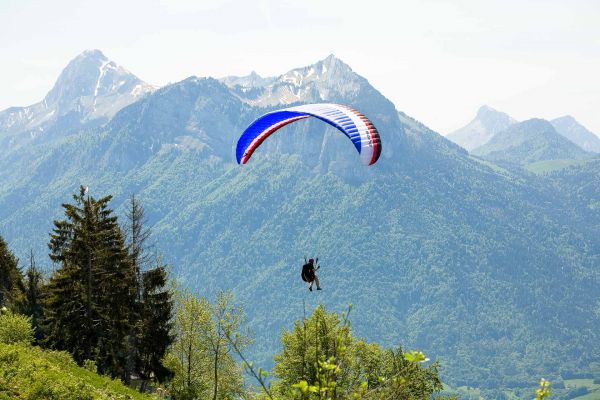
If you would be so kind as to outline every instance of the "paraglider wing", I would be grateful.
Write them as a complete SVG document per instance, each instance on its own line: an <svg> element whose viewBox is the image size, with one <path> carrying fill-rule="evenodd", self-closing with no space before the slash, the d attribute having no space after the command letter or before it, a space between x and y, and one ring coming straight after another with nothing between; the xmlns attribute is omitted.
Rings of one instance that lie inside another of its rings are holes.
<svg viewBox="0 0 600 400"><path fill-rule="evenodd" d="M324 103L303 105L275 111L264 115L255 120L243 133L238 140L236 151L236 156L238 164L245 164L264 140L280 128L288 124L304 118L315 117L337 128L351 140L361 157L362 162L366 165L373 165L379 157L381 152L381 142L379 134L372 122L359 112L348 107L336 104L328 104Z"/></svg>

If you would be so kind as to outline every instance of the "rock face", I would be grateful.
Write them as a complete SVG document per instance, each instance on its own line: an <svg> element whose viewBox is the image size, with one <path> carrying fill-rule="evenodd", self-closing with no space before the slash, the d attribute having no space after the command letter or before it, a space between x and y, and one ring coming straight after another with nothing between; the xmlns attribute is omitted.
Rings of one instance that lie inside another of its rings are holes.
<svg viewBox="0 0 600 400"><path fill-rule="evenodd" d="M517 121L505 113L496 110L488 106L484 105L479 109L475 118L468 124L464 127L457 130L447 136L448 139L470 151L485 144L497 133L506 129L511 125L516 123Z"/></svg>
<svg viewBox="0 0 600 400"><path fill-rule="evenodd" d="M14 107L0 112L0 143L10 146L44 136L46 140L74 132L85 126L99 125L107 121L121 109L151 92L153 88L114 62L107 59L100 50L88 50L79 55L69 63L59 76L54 86L41 102L25 107Z"/></svg>
<svg viewBox="0 0 600 400"><path fill-rule="evenodd" d="M301 102L318 102L326 100L335 101L335 99L351 97L359 93L362 86L368 85L367 81L352 71L348 65L332 55L310 66L294 69L278 77L262 78L255 73L245 77L227 77L220 80L230 87L242 101L252 105L263 106L283 105Z"/></svg>
<svg viewBox="0 0 600 400"><path fill-rule="evenodd" d="M491 161L502 162L525 165L535 162L549 160L590 158L591 155L566 138L560 135L548 121L541 119L531 119L511 126L507 129L496 134L484 145L473 150L474 154Z"/></svg>
<svg viewBox="0 0 600 400"><path fill-rule="evenodd" d="M590 152L600 153L600 138L582 125L572 116L568 115L552 120L551 123L557 132L579 146L583 149Z"/></svg>

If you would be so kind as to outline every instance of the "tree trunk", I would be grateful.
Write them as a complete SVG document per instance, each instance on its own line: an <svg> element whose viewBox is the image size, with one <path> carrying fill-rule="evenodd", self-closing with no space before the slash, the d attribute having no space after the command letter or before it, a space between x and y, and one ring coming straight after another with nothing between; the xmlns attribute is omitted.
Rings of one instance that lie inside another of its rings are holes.
<svg viewBox="0 0 600 400"><path fill-rule="evenodd" d="M214 383L213 400L217 400L218 386L218 362L219 350L219 345L217 345L215 353L214 362Z"/></svg>

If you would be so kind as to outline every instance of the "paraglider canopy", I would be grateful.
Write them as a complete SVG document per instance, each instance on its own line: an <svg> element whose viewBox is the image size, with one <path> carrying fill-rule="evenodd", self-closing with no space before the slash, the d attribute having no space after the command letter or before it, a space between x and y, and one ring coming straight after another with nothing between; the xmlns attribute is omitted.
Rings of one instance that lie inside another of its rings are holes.
<svg viewBox="0 0 600 400"><path fill-rule="evenodd" d="M238 139L236 151L237 164L245 164L265 139L282 127L286 125L304 118L315 117L335 127L343 133L351 140L365 165L372 165L377 161L381 153L381 142L379 134L372 122L359 112L347 106L327 103L310 104L287 108L271 112L260 117L249 126Z"/></svg>

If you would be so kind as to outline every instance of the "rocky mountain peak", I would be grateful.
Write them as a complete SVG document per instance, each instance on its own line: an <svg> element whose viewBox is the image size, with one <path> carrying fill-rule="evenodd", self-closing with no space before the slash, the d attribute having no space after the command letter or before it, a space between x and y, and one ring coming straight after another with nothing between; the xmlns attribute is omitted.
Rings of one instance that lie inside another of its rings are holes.
<svg viewBox="0 0 600 400"><path fill-rule="evenodd" d="M581 124L571 115L566 115L550 121L558 133L570 140L585 150L591 152L600 153L600 138Z"/></svg>
<svg viewBox="0 0 600 400"><path fill-rule="evenodd" d="M506 113L498 111L488 105L484 105L479 108L474 119L464 127L457 130L448 135L449 139L470 151L483 145L489 141L495 134L504 130L518 122Z"/></svg>
<svg viewBox="0 0 600 400"><path fill-rule="evenodd" d="M53 88L47 95L44 100L45 105L50 108L56 108L58 113L62 114L82 107L91 106L93 114L97 114L98 98L123 95L130 98L136 98L150 91L152 88L124 68L109 59L99 50L86 50L71 61L62 72L58 78Z"/></svg>
<svg viewBox="0 0 600 400"><path fill-rule="evenodd" d="M489 130L495 133L501 130L505 130L508 126L517 122L517 121L504 112L501 112L487 105L483 105L477 112L476 119L480 120L485 127Z"/></svg>
<svg viewBox="0 0 600 400"><path fill-rule="evenodd" d="M20 140L10 139L10 143L16 143L26 139L44 135L49 131L55 131L55 135L63 135L91 122L98 124L105 122L113 116L121 109L155 89L144 82L121 66L110 60L98 49L85 51L70 61L59 76L55 84L42 101L27 107L13 107L0 113L0 136L20 138ZM27 131L30 135L20 135Z"/></svg>
<svg viewBox="0 0 600 400"><path fill-rule="evenodd" d="M231 88L241 100L252 105L269 106L279 104L290 104L300 102L334 101L336 99L358 91L361 83L364 79L352 71L350 67L332 54L324 59L307 66L293 69L277 77L263 78L254 72L244 77L230 77L222 78L221 81Z"/></svg>

